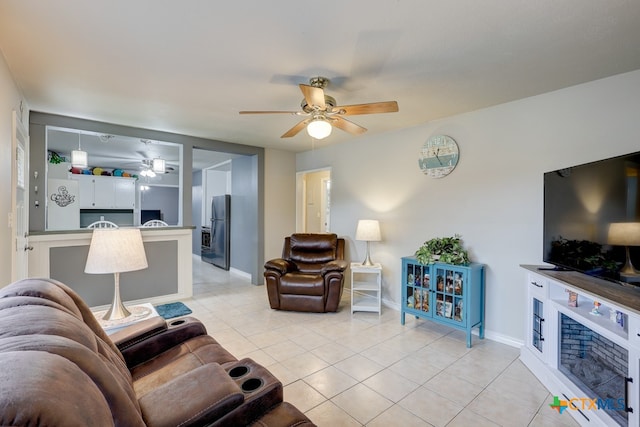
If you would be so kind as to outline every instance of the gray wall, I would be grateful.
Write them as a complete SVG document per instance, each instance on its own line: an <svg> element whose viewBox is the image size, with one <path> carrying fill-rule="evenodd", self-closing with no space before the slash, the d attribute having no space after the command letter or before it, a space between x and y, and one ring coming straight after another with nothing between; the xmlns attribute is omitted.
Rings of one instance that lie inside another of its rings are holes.
<svg viewBox="0 0 640 427"><path fill-rule="evenodd" d="M264 245L260 244L258 236L262 221L257 214L259 202L259 190L257 175L257 156L242 156L232 160L231 175L232 190L231 203L231 267L252 274L252 284L263 284L262 274Z"/></svg>
<svg viewBox="0 0 640 427"><path fill-rule="evenodd" d="M45 126L49 125L110 134L124 135L139 138L172 142L183 145L183 165L182 169L183 191L182 207L183 211L183 226L193 225L192 220L192 168L194 148L251 156L251 168L248 164L243 168L239 167L238 173L233 178L243 181L242 177L237 175L243 170L251 175L247 178L254 184L248 186L252 193L243 203L246 209L252 209L256 211L247 214L252 216L250 229L252 233L250 237L251 245L247 241L243 242L243 248L241 265L238 269L252 274L254 284L262 284L262 270L264 262L264 148L226 142L172 133L106 123L38 112L30 112L30 165L31 169L30 196L31 207L36 200L40 200L40 206L44 206L41 193L36 195L33 187L45 188L46 152ZM45 211L42 207L30 209L29 227L30 231L45 231ZM33 171L38 171L38 179L33 178ZM83 263L82 259L76 262Z"/></svg>
<svg viewBox="0 0 640 427"><path fill-rule="evenodd" d="M153 210L160 209L162 216L162 220L166 222L169 225L178 225L178 215L179 189L175 187L150 186L149 189L142 192L141 199L141 210Z"/></svg>
<svg viewBox="0 0 640 427"><path fill-rule="evenodd" d="M144 244L146 254L149 265L147 269L119 274L122 300L127 301L144 299L156 296L178 293L177 260L177 241L167 241L165 242L148 242ZM90 246L55 247L50 250L50 277L66 284L76 291L89 306L107 305L112 302L114 290L114 274L87 274L83 271Z"/></svg>

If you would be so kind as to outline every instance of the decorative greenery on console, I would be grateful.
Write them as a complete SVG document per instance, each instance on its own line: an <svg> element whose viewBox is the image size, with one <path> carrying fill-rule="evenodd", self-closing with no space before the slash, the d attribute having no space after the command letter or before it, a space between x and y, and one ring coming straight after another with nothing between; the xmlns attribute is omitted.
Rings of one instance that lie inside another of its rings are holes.
<svg viewBox="0 0 640 427"><path fill-rule="evenodd" d="M570 240L560 236L551 242L551 248L549 256L549 261L558 263L561 265L578 269L582 271L588 272L602 271L615 272L619 269L611 250L606 250L601 244L586 240Z"/></svg>
<svg viewBox="0 0 640 427"><path fill-rule="evenodd" d="M425 241L423 245L415 252L415 256L420 263L425 265L434 263L436 260L440 262L456 265L466 265L470 262L468 254L462 245L461 236L456 234L452 237L435 238Z"/></svg>

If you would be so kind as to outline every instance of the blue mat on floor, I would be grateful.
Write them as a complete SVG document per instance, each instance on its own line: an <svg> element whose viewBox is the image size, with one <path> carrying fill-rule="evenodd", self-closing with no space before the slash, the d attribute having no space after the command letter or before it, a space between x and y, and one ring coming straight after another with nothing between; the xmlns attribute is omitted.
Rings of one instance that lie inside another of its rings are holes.
<svg viewBox="0 0 640 427"><path fill-rule="evenodd" d="M192 310L187 307L184 303L180 302L176 302L154 306L159 315L165 319L169 319L181 316L184 316L192 313Z"/></svg>

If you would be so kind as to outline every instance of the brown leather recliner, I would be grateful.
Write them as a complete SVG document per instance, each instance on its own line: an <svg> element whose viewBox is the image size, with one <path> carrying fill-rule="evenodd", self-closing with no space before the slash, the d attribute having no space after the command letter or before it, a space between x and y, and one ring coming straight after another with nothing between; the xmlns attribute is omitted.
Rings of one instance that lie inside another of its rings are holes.
<svg viewBox="0 0 640 427"><path fill-rule="evenodd" d="M285 238L283 249L282 258L274 259L266 262L264 274L269 301L271 308L285 310L311 312L333 312L337 311L343 291L344 272L349 264L344 260L345 244L344 239L338 238L336 234L323 234L297 233Z"/></svg>
<svg viewBox="0 0 640 427"><path fill-rule="evenodd" d="M0 425L99 426L141 427L198 426L312 426L311 421L292 405L282 401L283 385L266 369L248 358L238 360L207 334L203 324L193 318L183 318L167 322L158 316L107 337L88 307L72 289L52 279L24 279L0 289Z"/></svg>

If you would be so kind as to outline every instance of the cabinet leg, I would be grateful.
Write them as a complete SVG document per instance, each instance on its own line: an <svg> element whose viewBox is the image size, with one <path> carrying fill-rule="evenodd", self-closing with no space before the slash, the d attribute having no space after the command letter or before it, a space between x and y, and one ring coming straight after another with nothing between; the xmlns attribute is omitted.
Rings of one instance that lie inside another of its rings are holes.
<svg viewBox="0 0 640 427"><path fill-rule="evenodd" d="M467 341L466 339L467 348L471 348L472 346L472 338L471 331L467 331Z"/></svg>
<svg viewBox="0 0 640 427"><path fill-rule="evenodd" d="M479 328L479 337L480 339L484 339L484 326L482 323Z"/></svg>
<svg viewBox="0 0 640 427"><path fill-rule="evenodd" d="M401 314L401 325L405 325L405 314L403 311Z"/></svg>

